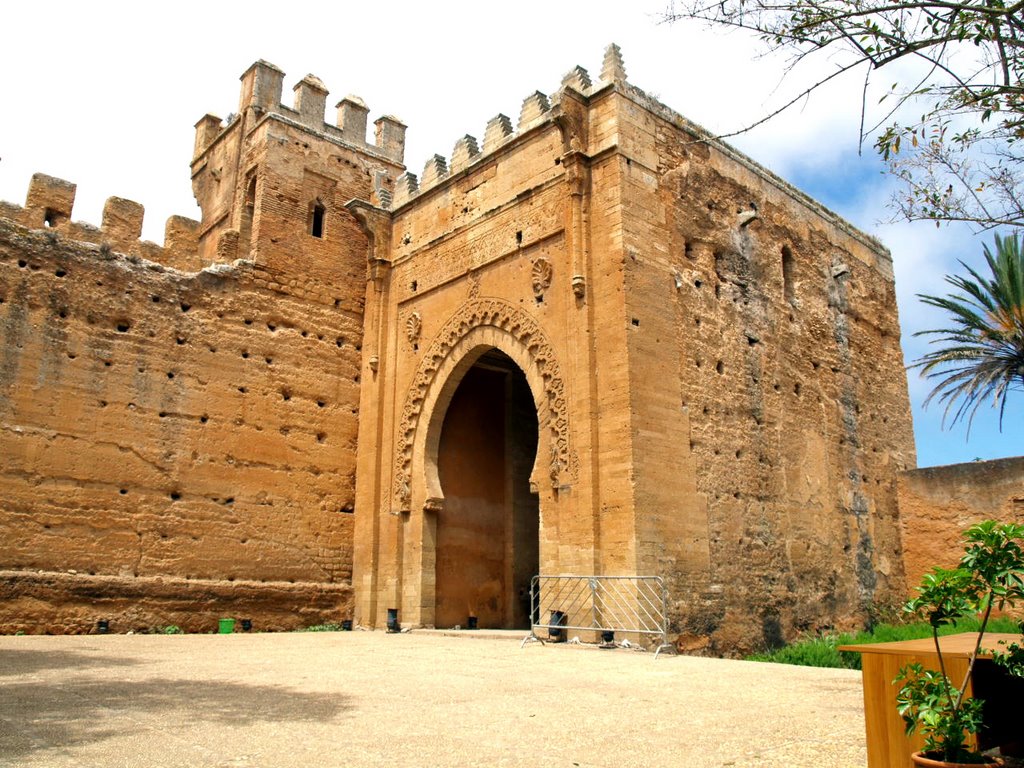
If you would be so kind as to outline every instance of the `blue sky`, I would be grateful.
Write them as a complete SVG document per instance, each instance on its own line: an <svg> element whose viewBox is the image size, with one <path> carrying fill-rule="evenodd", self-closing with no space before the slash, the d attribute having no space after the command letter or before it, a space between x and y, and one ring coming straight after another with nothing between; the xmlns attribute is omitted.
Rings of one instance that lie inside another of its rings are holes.
<svg viewBox="0 0 1024 768"><path fill-rule="evenodd" d="M798 76L783 79L784 59L761 55L758 42L743 34L725 34L693 25L657 23L668 0L637 0L633 3L520 1L493 15L489 4L440 0L430 3L396 1L385 6L343 3L291 8L260 0L210 3L180 0L173 7L124 2L73 2L50 0L44 12L31 3L18 3L4 9L5 37L0 56L4 119L0 121L0 199L22 203L31 173L41 171L79 184L74 219L99 223L105 198L114 194L141 202L147 209L144 237L161 242L164 220L173 213L197 217L188 175L194 124L207 111L223 116L237 108L238 77L255 59L266 58L286 71L286 90L310 71L330 88L329 107L349 92L362 96L371 108L371 118L394 113L409 125L406 162L415 173L434 152L449 156L456 140L466 132L481 138L486 121L500 111L516 119L523 98L537 89L550 94L570 68L580 63L596 80L606 44L619 42L631 81L691 119L721 133L752 123L802 85ZM887 222L891 184L869 146L858 157L857 144L861 81L859 76L841 80L766 125L729 141L886 244L893 251L905 358L913 361L926 347L910 334L941 322L914 294L943 292L943 274L958 270L957 259L979 265L982 240L964 228ZM1024 454L1024 393L1012 400L1001 435L990 409L983 405L967 441L965 427L941 431L941 408L920 409L929 387L912 372L909 378L920 466Z"/></svg>

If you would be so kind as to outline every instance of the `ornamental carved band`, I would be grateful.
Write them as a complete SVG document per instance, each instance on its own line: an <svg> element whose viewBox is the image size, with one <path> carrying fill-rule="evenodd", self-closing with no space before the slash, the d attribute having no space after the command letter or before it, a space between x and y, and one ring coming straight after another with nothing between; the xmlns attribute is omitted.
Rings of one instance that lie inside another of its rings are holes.
<svg viewBox="0 0 1024 768"><path fill-rule="evenodd" d="M574 483L578 476L578 459L570 449L568 434L568 413L564 381L553 348L534 319L510 303L497 299L478 299L467 302L445 325L433 340L416 373L402 412L398 436L395 462L394 493L402 511L409 511L413 446L423 405L430 387L452 349L472 330L482 327L494 327L506 333L527 352L544 388L542 396L547 401L552 452L551 471L552 486L558 488L564 471Z"/></svg>

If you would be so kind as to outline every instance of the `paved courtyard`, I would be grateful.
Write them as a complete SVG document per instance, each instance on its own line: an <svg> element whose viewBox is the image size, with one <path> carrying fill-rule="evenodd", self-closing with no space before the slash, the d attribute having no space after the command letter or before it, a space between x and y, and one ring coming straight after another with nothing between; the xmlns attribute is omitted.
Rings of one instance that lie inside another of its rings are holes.
<svg viewBox="0 0 1024 768"><path fill-rule="evenodd" d="M287 768L297 766L539 766L592 768L737 766L864 767L865 759L860 672L681 657L576 646L519 646L518 636L469 638L420 633L349 632L251 635L0 637L0 766L73 766L158 766Z"/></svg>

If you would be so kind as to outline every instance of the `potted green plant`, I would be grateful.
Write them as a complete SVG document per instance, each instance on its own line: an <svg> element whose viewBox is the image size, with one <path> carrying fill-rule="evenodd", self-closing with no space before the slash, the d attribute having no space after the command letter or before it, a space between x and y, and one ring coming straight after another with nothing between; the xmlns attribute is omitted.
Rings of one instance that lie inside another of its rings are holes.
<svg viewBox="0 0 1024 768"><path fill-rule="evenodd" d="M927 619L930 623L940 670L925 669L919 662L903 667L893 684L902 684L897 697L897 708L906 725L907 734L919 732L924 736L925 749L913 755L914 764L921 766L999 764L971 748L971 739L982 727L983 700L966 696L978 655L984 652L983 643L988 622L994 609L1002 610L1024 599L1024 525L986 521L968 528L964 533L965 551L957 568L949 569L935 568L925 576L916 596L905 605L904 610ZM980 624L963 681L953 682L947 674L947 666L939 640L939 629L968 616L980 616ZM1001 650L991 650L994 660L1012 674L1024 675L1024 648L1016 642Z"/></svg>

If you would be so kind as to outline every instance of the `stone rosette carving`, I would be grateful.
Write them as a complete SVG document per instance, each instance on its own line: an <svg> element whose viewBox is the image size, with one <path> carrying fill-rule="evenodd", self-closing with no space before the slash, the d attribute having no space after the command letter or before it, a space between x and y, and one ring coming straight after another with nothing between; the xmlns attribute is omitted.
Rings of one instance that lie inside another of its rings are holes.
<svg viewBox="0 0 1024 768"><path fill-rule="evenodd" d="M406 336L410 344L414 346L418 344L422 331L422 318L419 312L413 311L408 316L405 323Z"/></svg>
<svg viewBox="0 0 1024 768"><path fill-rule="evenodd" d="M569 422L565 383L553 348L534 318L508 302L498 299L476 299L464 304L433 339L415 375L403 408L399 426L394 467L394 495L402 511L408 511L411 503L411 472L414 440L428 391L451 350L471 331L480 327L494 327L506 333L528 353L535 371L544 383L543 397L548 405L551 448L549 471L552 487L557 488L563 483L563 473L574 483L578 478L579 460L571 450L569 439Z"/></svg>
<svg viewBox="0 0 1024 768"><path fill-rule="evenodd" d="M538 258L533 264L531 272L531 281L534 294L537 297L541 297L550 285L552 280L553 270L551 263L546 258Z"/></svg>

